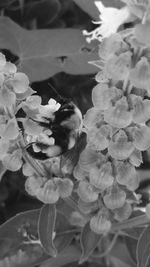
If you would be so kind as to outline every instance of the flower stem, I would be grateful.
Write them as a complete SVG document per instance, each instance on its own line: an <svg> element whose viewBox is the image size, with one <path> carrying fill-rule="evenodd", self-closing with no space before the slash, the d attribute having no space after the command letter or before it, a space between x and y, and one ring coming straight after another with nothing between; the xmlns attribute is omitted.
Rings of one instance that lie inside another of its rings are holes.
<svg viewBox="0 0 150 267"><path fill-rule="evenodd" d="M131 228L141 225L150 224L150 220L146 215L143 215L135 217L123 222L119 223L113 224L111 230L112 232L117 231L124 229Z"/></svg>

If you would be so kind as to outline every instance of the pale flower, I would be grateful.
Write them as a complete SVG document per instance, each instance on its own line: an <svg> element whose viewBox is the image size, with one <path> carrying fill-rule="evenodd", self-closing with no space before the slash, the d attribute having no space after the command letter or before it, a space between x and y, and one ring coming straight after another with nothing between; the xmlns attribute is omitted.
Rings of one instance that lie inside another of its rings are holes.
<svg viewBox="0 0 150 267"><path fill-rule="evenodd" d="M49 99L51 100L49 100L47 105L41 105L39 108L40 115L39 116L39 120L44 117L53 119L53 114L57 111L58 111L61 106L62 105L52 98Z"/></svg>
<svg viewBox="0 0 150 267"><path fill-rule="evenodd" d="M91 42L92 40L97 39L100 41L104 38L108 37L112 34L117 32L118 28L123 24L128 21L130 21L131 17L130 11L128 7L126 6L120 9L115 8L111 7L105 7L101 1L95 1L95 4L98 9L100 12L100 21L94 23L96 24L100 24L100 26L94 30L90 32L88 32L85 30L84 29L83 34L89 36L86 40L88 41L86 42Z"/></svg>

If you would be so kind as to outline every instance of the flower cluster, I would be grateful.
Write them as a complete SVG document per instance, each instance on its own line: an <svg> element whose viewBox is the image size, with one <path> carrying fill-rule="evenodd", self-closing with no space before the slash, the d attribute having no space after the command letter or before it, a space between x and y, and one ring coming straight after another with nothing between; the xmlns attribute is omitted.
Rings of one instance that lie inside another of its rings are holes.
<svg viewBox="0 0 150 267"><path fill-rule="evenodd" d="M22 151L18 144L20 137L20 131L16 117L18 110L20 102L27 97L28 97L35 92L29 87L29 80L27 76L23 73L17 71L17 69L15 65L9 62L7 62L5 56L0 52L0 153L0 159L5 168L10 170L15 171L21 168L22 164Z"/></svg>
<svg viewBox="0 0 150 267"><path fill-rule="evenodd" d="M25 185L26 191L32 196L34 196L41 201L45 203L54 203L58 201L59 197L66 198L71 195L73 188L73 182L69 179L64 177L64 176L60 170L60 158L53 158L46 162L42 163L36 162L30 157L26 151L26 147L31 144L34 152L45 152L50 158L52 151L54 154L54 149L57 149L54 138L52 136L52 131L46 127L44 127L44 123L47 123L47 118L53 122L55 112L62 106L53 99L49 100L47 105L41 105L42 99L37 95L33 95L35 92L29 87L29 79L24 73L18 72L15 65L7 61L4 55L0 52L0 160L4 170L17 171L22 167L23 173L27 178ZM18 111L24 112L24 115L18 116ZM43 145L41 146L37 146L37 142ZM41 120L43 124L40 125ZM48 149L52 147L53 149Z"/></svg>
<svg viewBox="0 0 150 267"><path fill-rule="evenodd" d="M96 76L97 85L92 89L92 100L93 106L85 113L82 131L86 132L87 142L86 146L79 156L78 164L74 167L67 158L63 167L59 157L54 157L61 153L53 134L51 125L55 120L56 113L61 110L61 105L51 98L47 105L42 105L42 99L29 87L29 79L24 73L18 72L15 65L7 61L4 55L0 53L0 160L4 170L18 171L22 166L23 173L26 177L25 188L30 195L45 203L55 203L61 198L67 198L75 191L74 195L79 197L77 210L73 211L69 219L71 224L83 227L89 219L91 230L99 234L105 234L110 230L112 223L128 219L139 202L139 196L135 191L139 185L139 179L136 169L143 162L141 153L150 147L150 127L149 123L150 115L150 39L149 35L150 29L149 1L141 0L140 4L134 0L127 1L122 0L126 5L122 9L110 8L105 8L99 0L96 4L100 12L100 27L89 33L84 30L88 42L94 39L100 40L99 51L99 60L90 62L100 68ZM67 148L72 148L76 140L76 130L73 125L69 128L70 121L64 122L68 127L68 132L72 134L71 143ZM28 153L28 148L32 148L32 152L38 155L45 154L49 159L42 162L34 160ZM122 25L127 22L133 23L133 27L123 30ZM150 204L145 209L149 217ZM77 182L73 183L72 171ZM73 124L79 124L74 117ZM18 115L20 109L23 116Z"/></svg>
<svg viewBox="0 0 150 267"><path fill-rule="evenodd" d="M33 196L35 197L41 201L46 204L49 204L57 202L60 198L66 198L70 196L72 192L73 188L73 182L68 178L64 178L60 177L60 159L58 156L57 158L53 158L44 163L44 167L47 171L47 175L43 176L38 176L28 163L24 164L23 169L23 171L24 175L28 177L25 183L25 188L29 195Z"/></svg>
<svg viewBox="0 0 150 267"><path fill-rule="evenodd" d="M150 146L150 129L149 125L150 113L150 41L148 32L150 31L150 18L147 12L148 2L146 7L145 0L142 5L135 4L135 1L129 1L131 4L119 10L112 8L105 8L101 2L95 2L101 13L100 20L101 26L91 33L84 32L85 35L91 35L91 38L88 37L87 42L97 38L101 42L99 46L99 60L93 62L93 64L98 66L100 69L96 76L97 85L92 89L92 97L93 107L88 110L84 117L84 131L87 136L87 144L80 156L79 161L74 171L74 175L78 182L77 192L79 196L79 207L83 212L90 214L90 225L92 230L97 233L107 233L111 227L111 223L128 219L132 212L134 207L139 201L139 197L135 192L139 185L139 178L136 169L142 162L142 151L147 150ZM134 21L138 18L140 22L128 30L123 30L117 33L116 32L120 25L127 21ZM111 16L112 22L107 23ZM133 12L138 9L141 13ZM126 17L121 15L126 13Z"/></svg>

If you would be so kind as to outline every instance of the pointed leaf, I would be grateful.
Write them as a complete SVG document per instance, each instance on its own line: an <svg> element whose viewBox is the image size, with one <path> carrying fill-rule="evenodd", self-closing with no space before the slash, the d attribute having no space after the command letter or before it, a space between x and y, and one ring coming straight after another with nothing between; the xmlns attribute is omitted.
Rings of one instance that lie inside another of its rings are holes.
<svg viewBox="0 0 150 267"><path fill-rule="evenodd" d="M11 239L16 238L17 242L17 246L19 244L20 240L24 240L23 231L25 231L25 230L34 236L37 236L37 223L40 211L40 209L34 209L36 210L31 210L23 212L20 213L8 220L3 224L0 227L0 239L9 238Z"/></svg>
<svg viewBox="0 0 150 267"><path fill-rule="evenodd" d="M81 254L81 252L77 246L71 246L67 248L60 253L58 255L56 258L51 258L47 261L44 263L43 263L41 267L57 267L66 266L68 263L70 267L71 265L70 263L78 261L79 258Z"/></svg>
<svg viewBox="0 0 150 267"><path fill-rule="evenodd" d="M88 258L92 253L95 249L100 241L102 237L102 235L95 234L90 228L89 223L87 223L83 229L81 235L81 239L80 239L82 251L82 255L81 255L79 263L82 263L88 259Z"/></svg>
<svg viewBox="0 0 150 267"><path fill-rule="evenodd" d="M95 48L95 41L91 44L87 44L85 38L80 30L71 28L63 29L57 29L27 30L23 28L9 18L2 16L0 18L0 48L4 48L9 50L17 56L19 57L19 70L27 74L30 80L30 82L43 80L48 78L56 74L56 73L64 71L64 72L72 74L83 74L96 73L97 69L96 67L88 63L88 61L96 60L98 56L98 52Z"/></svg>
<svg viewBox="0 0 150 267"><path fill-rule="evenodd" d="M56 236L53 242L58 251L59 252L68 246L72 240L75 234L78 230L73 226L70 225L67 219L62 213L58 212L57 211L56 219L55 230Z"/></svg>
<svg viewBox="0 0 150 267"><path fill-rule="evenodd" d="M138 241L137 248L137 252L136 250L137 256L137 267L148 267L150 262L149 259L150 261L150 226L148 226L142 233Z"/></svg>
<svg viewBox="0 0 150 267"><path fill-rule="evenodd" d="M56 219L56 208L54 204L45 204L41 209L39 217L38 226L38 230L39 238L44 249L46 253L54 257L56 257L57 253L57 250L53 242L55 233L54 232L55 225Z"/></svg>

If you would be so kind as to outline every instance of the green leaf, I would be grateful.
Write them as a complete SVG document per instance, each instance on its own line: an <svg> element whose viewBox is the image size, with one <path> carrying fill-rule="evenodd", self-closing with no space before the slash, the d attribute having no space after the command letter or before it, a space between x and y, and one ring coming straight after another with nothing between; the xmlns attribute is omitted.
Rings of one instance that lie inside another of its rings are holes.
<svg viewBox="0 0 150 267"><path fill-rule="evenodd" d="M0 267L6 266L9 267L27 267L34 266L48 259L50 257L46 254L45 254L41 245L38 240L37 225L40 209L31 210L24 212L18 214L0 226Z"/></svg>
<svg viewBox="0 0 150 267"><path fill-rule="evenodd" d="M129 237L125 237L125 243L128 250L128 252L130 256L133 261L134 264L136 264L136 254L137 240L134 239Z"/></svg>
<svg viewBox="0 0 150 267"><path fill-rule="evenodd" d="M97 67L94 66L88 63L88 61L92 61L98 59L98 53L97 42L92 42L92 44L88 44L80 29L75 29L71 28L63 29L53 29L31 30L27 30L23 28L13 21L7 17L0 17L0 48L4 48L9 50L13 53L19 57L19 70L27 74L31 82L43 80L48 78L62 71L71 74L88 74L97 72Z"/></svg>
<svg viewBox="0 0 150 267"><path fill-rule="evenodd" d="M58 212L57 211L55 227L56 236L54 240L53 239L54 244L57 249L58 252L60 252L69 245L73 238L76 232L78 232L77 228L74 227L70 225L67 219L62 213Z"/></svg>
<svg viewBox="0 0 150 267"><path fill-rule="evenodd" d="M118 239L118 240L115 245L112 249L110 253L109 254L110 260L113 264L113 266L118 267L133 267L133 261L132 261L127 249L126 245L125 244L125 243Z"/></svg>
<svg viewBox="0 0 150 267"><path fill-rule="evenodd" d="M0 267L5 267L3 266L12 267L24 267L28 266L29 267L38 265L51 257L45 253L39 239L38 232L38 219L41 212L40 208L35 210L32 210L20 213L15 216L0 226ZM56 236L54 240L54 243L58 251L59 252L70 244L71 241L77 231L77 229L70 226L66 218L62 214L58 212L56 218L56 225L55 229L56 233ZM47 226L43 223L43 230Z"/></svg>
<svg viewBox="0 0 150 267"><path fill-rule="evenodd" d="M102 237L102 235L99 235L90 230L90 227L88 222L84 227L82 231L80 240L81 244L82 251L82 255L81 255L79 263L82 263L87 260L89 256L90 256L97 246L100 241Z"/></svg>
<svg viewBox="0 0 150 267"><path fill-rule="evenodd" d="M40 25L45 25L50 23L55 20L55 19L58 15L59 12L61 8L60 2L57 0L50 0L52 1L47 0L44 0L40 1L32 1L25 5L24 10L24 20L29 22L29 20L31 20L36 19ZM42 9L42 13L41 11Z"/></svg>
<svg viewBox="0 0 150 267"><path fill-rule="evenodd" d="M36 210L31 210L20 213L8 220L3 224L0 227L0 239L6 239L4 238L11 239L15 238L17 241L17 245L19 245L21 239L22 241L26 240L26 239L23 234L25 233L25 231L30 235L37 237L37 223L40 211L40 209L34 209Z"/></svg>
<svg viewBox="0 0 150 267"><path fill-rule="evenodd" d="M140 226L139 227L135 227L126 229L123 230L123 234L124 233L131 238L135 239L136 240L140 239L139 238L139 237L145 228L146 227Z"/></svg>
<svg viewBox="0 0 150 267"><path fill-rule="evenodd" d="M74 246L69 246L69 247L65 249L60 253L58 255L56 258L51 258L44 263L43 263L41 267L58 267L63 266L70 263L78 261L79 258L81 254L81 252L78 247Z"/></svg>
<svg viewBox="0 0 150 267"><path fill-rule="evenodd" d="M148 226L142 233L138 241L137 248L137 252L136 250L137 256L137 267L148 267L150 262L149 259L150 261L150 226Z"/></svg>
<svg viewBox="0 0 150 267"><path fill-rule="evenodd" d="M54 204L45 204L47 205L43 205L40 212L38 224L38 230L39 238L44 249L46 253L53 257L56 257L57 255L57 250L53 242L55 233L54 231L56 219L56 208Z"/></svg>

